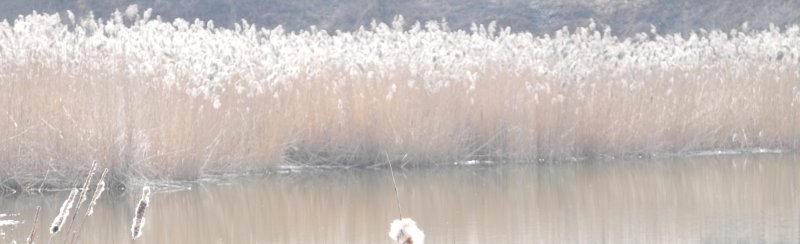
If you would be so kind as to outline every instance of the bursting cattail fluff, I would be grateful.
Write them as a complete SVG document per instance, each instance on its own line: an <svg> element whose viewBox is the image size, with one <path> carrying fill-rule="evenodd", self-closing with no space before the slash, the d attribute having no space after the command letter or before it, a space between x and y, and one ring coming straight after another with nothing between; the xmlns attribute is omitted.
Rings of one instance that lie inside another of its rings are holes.
<svg viewBox="0 0 800 244"><path fill-rule="evenodd" d="M400 244L424 244L425 234L417 227L416 222L409 218L401 218L393 221L390 226L389 237L393 240Z"/></svg>
<svg viewBox="0 0 800 244"><path fill-rule="evenodd" d="M92 162L92 164L91 169L85 180L83 185L80 191L80 198L76 207L76 214L75 216L77 216L77 210L81 208L82 204L87 200L87 194L89 187L91 181L96 171L97 166L97 162L96 160Z"/></svg>
<svg viewBox="0 0 800 244"><path fill-rule="evenodd" d="M108 172L108 168L106 168L103 172L96 186L95 192L94 192L92 200L89 205L86 214L86 216L91 216L93 213L93 209L97 202L97 201L105 190L105 179L106 175Z"/></svg>
<svg viewBox="0 0 800 244"><path fill-rule="evenodd" d="M145 223L145 217L144 219L145 212L149 204L150 188L146 185L143 189L143 195L136 208L135 215L132 225L131 229L132 237L134 240L140 237L142 233L142 228Z"/></svg>
<svg viewBox="0 0 800 244"><path fill-rule="evenodd" d="M60 231L67 218L69 215L69 211L72 207L74 201L79 191L77 188L73 188L69 196L62 205L59 214L54 220L51 226L50 231L52 235Z"/></svg>

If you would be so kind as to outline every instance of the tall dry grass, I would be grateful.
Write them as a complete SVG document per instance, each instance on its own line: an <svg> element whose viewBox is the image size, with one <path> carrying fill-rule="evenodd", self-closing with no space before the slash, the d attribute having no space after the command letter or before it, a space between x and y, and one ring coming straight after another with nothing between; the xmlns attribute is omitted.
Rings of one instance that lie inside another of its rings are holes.
<svg viewBox="0 0 800 244"><path fill-rule="evenodd" d="M177 20L171 23L151 18L151 12L130 8L106 18L34 13L0 25L0 107L0 177L4 184L24 188L71 183L91 159L110 169L109 180L119 182L135 176L156 179L190 179L206 173L263 169L281 163L346 166L379 164L383 151L417 164L490 159L554 160L572 158L683 153L697 150L765 148L796 149L800 140L800 65L800 28L795 26L757 31L699 31L688 36L643 33L625 40L611 35L607 27L589 26L548 35L499 30L493 25L475 26L471 32L449 30L444 22L406 25L400 16L391 24L378 23L354 32L325 33L312 27L307 31L287 33L280 28L263 30L244 21L232 29L214 27L212 22ZM47 170L52 171L47 182L41 182Z"/></svg>

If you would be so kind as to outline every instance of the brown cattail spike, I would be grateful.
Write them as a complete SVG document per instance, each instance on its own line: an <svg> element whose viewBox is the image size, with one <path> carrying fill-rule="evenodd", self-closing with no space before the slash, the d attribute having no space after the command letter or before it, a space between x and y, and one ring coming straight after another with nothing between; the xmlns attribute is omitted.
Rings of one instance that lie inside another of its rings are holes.
<svg viewBox="0 0 800 244"><path fill-rule="evenodd" d="M142 197L137 206L134 219L133 220L131 231L133 240L135 240L141 236L142 232L142 228L145 223L145 212L149 204L150 188L147 186L143 186L143 193Z"/></svg>

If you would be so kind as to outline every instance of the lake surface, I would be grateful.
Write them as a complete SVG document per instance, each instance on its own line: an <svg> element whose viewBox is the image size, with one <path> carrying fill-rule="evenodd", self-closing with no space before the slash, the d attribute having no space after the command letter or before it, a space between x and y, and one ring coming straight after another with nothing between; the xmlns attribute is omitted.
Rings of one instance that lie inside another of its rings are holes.
<svg viewBox="0 0 800 244"><path fill-rule="evenodd" d="M478 165L399 170L395 172L404 216L414 219L427 236L428 243L800 243L800 156L792 154L762 154L642 160ZM152 195L143 235L136 243L391 243L387 235L390 222L399 216L389 170L311 170L302 172L195 184L190 190L173 192L156 192ZM38 224L38 243L46 243L49 236L48 227L68 193L8 196L0 199L0 219L22 221L18 224L0 226L0 244L15 240L22 244L30 231L36 206L42 206L42 217ZM130 243L130 226L141 189L134 189L128 194L104 195L92 216L87 219L80 238L82 243ZM66 235L63 231L54 238L53 243L63 243ZM67 222L65 230L73 223Z"/></svg>

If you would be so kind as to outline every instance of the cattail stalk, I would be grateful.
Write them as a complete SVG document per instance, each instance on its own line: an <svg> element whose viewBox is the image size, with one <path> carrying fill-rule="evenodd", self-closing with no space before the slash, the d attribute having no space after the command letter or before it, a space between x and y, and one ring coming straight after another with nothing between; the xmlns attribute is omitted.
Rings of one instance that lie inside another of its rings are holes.
<svg viewBox="0 0 800 244"><path fill-rule="evenodd" d="M391 161L387 152L386 156L390 170L400 217L400 219L395 220L391 223L389 233L390 238L400 244L424 244L425 234L417 227L416 222L409 218L403 218L396 181L393 172Z"/></svg>
<svg viewBox="0 0 800 244"><path fill-rule="evenodd" d="M399 212L400 217L401 219L403 218L402 209L400 204L399 195L395 178L393 172L392 164L390 159L389 158L388 153L385 153L385 155L389 164L390 171L394 188L396 199L397 205Z"/></svg>
<svg viewBox="0 0 800 244"><path fill-rule="evenodd" d="M26 240L26 243L29 244L33 244L36 236L36 227L39 216L40 211L41 207L37 205L37 209L35 217L33 221L32 228L31 232Z"/></svg>
<svg viewBox="0 0 800 244"><path fill-rule="evenodd" d="M105 184L105 179L108 172L108 168L105 168L98 181L91 201L88 206L86 212L77 228L78 228L71 239L71 243L78 241L80 236L81 230L86 221L87 217L93 215L93 209L97 202L97 201L105 190L106 189Z"/></svg>
<svg viewBox="0 0 800 244"><path fill-rule="evenodd" d="M82 206L82 205L87 199L87 193L92 179L96 171L97 166L97 162L95 159L92 163L91 168L87 176L86 177L81 189L80 190L80 197L76 206L75 207L75 212L76 214L72 216L72 221L74 224L77 216L78 216L78 212ZM70 225L68 229L71 230L73 225Z"/></svg>
<svg viewBox="0 0 800 244"><path fill-rule="evenodd" d="M108 172L108 168L106 168L103 172L96 186L95 192L94 192L92 200L89 205L86 214L86 216L91 216L93 213L93 209L97 202L97 201L105 190L105 179Z"/></svg>
<svg viewBox="0 0 800 244"><path fill-rule="evenodd" d="M88 188L94 175L96 171L97 166L97 162L95 159L92 163L91 169L85 180L81 190L81 196L77 206L76 205L76 210L81 208L82 204L87 200L87 193L89 188Z"/></svg>
<svg viewBox="0 0 800 244"><path fill-rule="evenodd" d="M57 233L61 230L63 226L66 221L66 219L69 215L69 211L72 207L75 199L79 191L77 188L73 188L68 197L62 205L59 213L51 225L50 231L52 235Z"/></svg>
<svg viewBox="0 0 800 244"><path fill-rule="evenodd" d="M142 229L145 223L145 212L149 204L150 188L147 186L143 186L143 195L136 208L135 215L132 225L131 230L133 240L135 240L142 235Z"/></svg>

